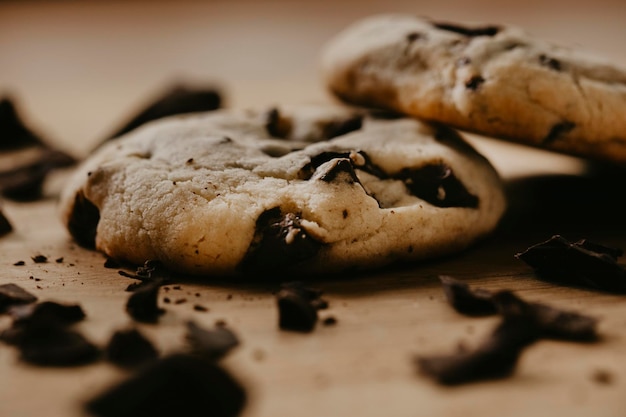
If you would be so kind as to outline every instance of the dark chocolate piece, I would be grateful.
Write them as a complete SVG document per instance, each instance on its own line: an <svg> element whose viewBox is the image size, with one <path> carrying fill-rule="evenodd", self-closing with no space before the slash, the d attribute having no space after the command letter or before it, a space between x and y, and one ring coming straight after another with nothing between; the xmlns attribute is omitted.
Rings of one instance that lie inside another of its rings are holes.
<svg viewBox="0 0 626 417"><path fill-rule="evenodd" d="M448 23L442 22L433 22L433 26L439 29L454 32L468 37L489 36L495 36L499 32L501 28L497 26L489 26L470 28L461 26L457 24Z"/></svg>
<svg viewBox="0 0 626 417"><path fill-rule="evenodd" d="M13 226L12 225L8 219L0 209L0 237L1 237L9 233L13 230Z"/></svg>
<svg viewBox="0 0 626 417"><path fill-rule="evenodd" d="M45 179L50 172L58 168L73 166L76 162L76 159L69 155L61 151L47 148L42 148L36 160L30 162L5 171L0 171L0 191L4 197L18 201L32 201L41 198Z"/></svg>
<svg viewBox="0 0 626 417"><path fill-rule="evenodd" d="M120 267L121 266L119 262L118 261L111 258L107 258L105 261L104 266L105 268L110 269L116 269Z"/></svg>
<svg viewBox="0 0 626 417"><path fill-rule="evenodd" d="M445 385L454 385L487 379L504 378L512 373L524 348L534 342L537 337L536 328L526 320L504 319L483 343L474 350L467 351L463 350L455 354L417 357L416 364L422 373Z"/></svg>
<svg viewBox="0 0 626 417"><path fill-rule="evenodd" d="M354 170L350 159L346 158L337 158L330 161L328 169L319 175L318 179L325 182L331 182L336 181L340 178L349 184L360 183L360 182Z"/></svg>
<svg viewBox="0 0 626 417"><path fill-rule="evenodd" d="M128 299L126 305L126 310L133 319L140 322L151 323L156 323L160 315L163 314L163 310L158 307L158 294L161 283L157 281L147 282L137 287L132 293Z"/></svg>
<svg viewBox="0 0 626 417"><path fill-rule="evenodd" d="M291 289L282 289L277 293L276 297L279 315L279 328L285 330L304 332L312 332L318 319L317 309L312 305L311 300L299 292Z"/></svg>
<svg viewBox="0 0 626 417"><path fill-rule="evenodd" d="M447 299L454 309L463 314L475 316L495 314L497 310L492 298L492 293L483 289L476 289L472 290L467 284L451 277L442 275L439 278L441 282Z"/></svg>
<svg viewBox="0 0 626 417"><path fill-rule="evenodd" d="M9 97L2 97L0 100L0 151L13 150L33 146L39 146L43 145L42 139L25 125L18 114L12 99Z"/></svg>
<svg viewBox="0 0 626 417"><path fill-rule="evenodd" d="M28 292L19 286L12 283L0 285L0 312L4 312L10 307L16 305L32 303L38 300L36 296Z"/></svg>
<svg viewBox="0 0 626 417"><path fill-rule="evenodd" d="M149 121L178 114L183 114L197 112L211 111L220 108L222 101L221 93L215 87L193 87L182 85L175 85L169 89L161 96L155 100L134 116L118 130L105 138L105 141L122 135L132 130Z"/></svg>
<svg viewBox="0 0 626 417"><path fill-rule="evenodd" d="M507 318L513 318L521 320L525 320L536 327L538 335L543 338L560 339L574 341L595 341L598 339L596 318L569 311L562 310L540 303L529 303L521 299L510 291L501 291L493 294L493 301L500 314Z"/></svg>
<svg viewBox="0 0 626 417"><path fill-rule="evenodd" d="M186 326L187 330L186 335L186 339L190 347L191 352L208 360L219 360L234 348L239 345L239 341L236 335L229 329L223 326L218 326L213 329L205 329L193 321L187 321Z"/></svg>
<svg viewBox="0 0 626 417"><path fill-rule="evenodd" d="M31 304L12 307L9 312L17 325L25 322L50 323L66 326L82 321L86 316L81 306L77 304L62 304L51 301L45 301L34 304Z"/></svg>
<svg viewBox="0 0 626 417"><path fill-rule="evenodd" d="M442 163L440 164L433 164L414 169L405 168L392 177L403 180L408 190L414 195L438 207L458 207L477 208L479 203L478 199L475 195L470 194L448 165Z"/></svg>
<svg viewBox="0 0 626 417"><path fill-rule="evenodd" d="M545 144L550 144L556 140L563 135L568 133L576 127L575 123L568 121L563 121L563 122L556 124L552 127L550 131L542 141L542 144L547 145Z"/></svg>
<svg viewBox="0 0 626 417"><path fill-rule="evenodd" d="M67 226L70 233L76 242L82 246L91 249L95 248L95 239L97 231L97 227L100 219L99 209L90 201L85 197L82 191L76 194L74 204L72 208L72 212L69 218Z"/></svg>
<svg viewBox="0 0 626 417"><path fill-rule="evenodd" d="M112 387L86 403L86 411L97 417L169 417L174 416L197 417L234 417L240 414L246 403L246 391L230 374L213 362L204 360L194 355L174 354L159 360L142 371L119 384Z"/></svg>
<svg viewBox="0 0 626 417"><path fill-rule="evenodd" d="M423 38L425 36L421 33L417 32L411 32L407 34L406 37L407 42L411 43L414 42L419 39Z"/></svg>
<svg viewBox="0 0 626 417"><path fill-rule="evenodd" d="M465 87L468 89L473 91L477 90L480 86L482 84L486 81L485 80L482 76L478 75L476 75L471 77L467 82L466 80Z"/></svg>
<svg viewBox="0 0 626 417"><path fill-rule="evenodd" d="M242 262L241 267L245 272L274 271L292 266L315 256L323 244L309 235L301 225L301 219L298 214L292 213L283 214L277 206L261 214L257 220L255 235Z"/></svg>
<svg viewBox="0 0 626 417"><path fill-rule="evenodd" d="M128 368L132 368L142 366L157 359L159 355L158 351L150 341L136 329L129 329L127 330L119 330L114 332L105 349L106 358L111 362L121 367Z"/></svg>
<svg viewBox="0 0 626 417"><path fill-rule="evenodd" d="M535 273L539 278L562 284L591 288L616 293L626 293L626 270L616 262L616 255L621 251L586 241L572 243L559 235L555 235L548 240L534 245L514 256L533 268Z"/></svg>
<svg viewBox="0 0 626 417"><path fill-rule="evenodd" d="M335 120L328 123L324 126L323 131L323 139L331 139L339 136L344 135L362 128L363 120L363 116L359 115L357 115L341 120Z"/></svg>
<svg viewBox="0 0 626 417"><path fill-rule="evenodd" d="M323 325L328 326L333 326L337 324L337 319L333 316L328 316L322 320Z"/></svg>

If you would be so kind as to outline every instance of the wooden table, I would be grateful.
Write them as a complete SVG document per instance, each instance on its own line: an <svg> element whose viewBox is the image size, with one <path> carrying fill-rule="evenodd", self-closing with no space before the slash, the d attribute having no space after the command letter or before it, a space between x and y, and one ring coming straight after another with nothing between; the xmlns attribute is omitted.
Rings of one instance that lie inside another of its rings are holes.
<svg viewBox="0 0 626 417"><path fill-rule="evenodd" d="M181 349L186 319L208 326L223 318L238 335L242 344L222 362L246 387L249 398L243 417L314 416L626 416L626 304L623 296L559 286L538 280L527 265L514 258L514 254L558 232L572 238L582 237L626 249L625 205L620 194L624 177L620 170L589 165L581 160L469 135L468 139L492 161L507 183L512 206L500 230L489 239L460 255L415 265L406 265L351 277L320 278L314 285L324 290L331 307L319 314L337 318L336 326L319 325L311 335L279 331L274 296L277 283L232 284L220 282L185 281L166 295L173 300L185 298L188 302L163 304L167 311L157 325L138 325L164 354ZM0 88L12 93L27 121L58 146L80 157L162 87L176 79L213 82L224 88L228 108L330 100L317 75L317 53L325 41L353 20L379 11L405 11L450 20L505 22L525 26L534 34L570 45L584 47L625 64L626 4L619 0L575 2L507 2L387 1L303 2L4 2L0 4ZM88 316L77 328L96 344L105 345L113 331L134 324L124 310L129 280L104 267L104 256L74 245L57 218L55 183L44 200L31 203L3 202L3 208L16 230L0 240L0 283L15 282L44 300L81 304ZM589 344L540 340L524 352L512 377L451 388L439 386L415 371L414 355L454 351L460 343L471 347L479 343L498 321L496 317L466 318L448 306L436 276L448 273L477 287L513 290L523 298L598 316L601 342ZM130 374L104 362L75 368L42 368L20 363L15 349L0 345L0 416L81 417L83 401ZM37 265L30 258L40 253L51 261ZM208 313L193 310L194 303L209 307ZM2 315L0 329L11 323Z"/></svg>

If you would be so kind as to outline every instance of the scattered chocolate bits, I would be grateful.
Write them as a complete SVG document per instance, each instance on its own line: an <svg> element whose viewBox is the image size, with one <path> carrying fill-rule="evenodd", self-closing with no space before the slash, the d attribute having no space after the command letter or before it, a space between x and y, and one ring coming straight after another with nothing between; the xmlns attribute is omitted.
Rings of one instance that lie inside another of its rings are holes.
<svg viewBox="0 0 626 417"><path fill-rule="evenodd" d="M159 355L158 351L148 339L136 329L129 329L127 330L119 330L114 332L105 349L105 356L111 362L121 367L128 368L133 368L142 366L157 359Z"/></svg>
<svg viewBox="0 0 626 417"><path fill-rule="evenodd" d="M13 230L13 226L12 225L8 219L0 209L0 237L1 237L8 234Z"/></svg>
<svg viewBox="0 0 626 417"><path fill-rule="evenodd" d="M159 317L164 311L157 304L159 288L161 284L157 281L153 281L142 284L136 287L128 299L126 306L126 310L133 319L140 322L151 323L156 323Z"/></svg>
<svg viewBox="0 0 626 417"><path fill-rule="evenodd" d="M622 250L583 240L572 243L559 235L555 235L548 240L534 245L514 256L533 268L535 273L539 278L562 284L589 288L618 293L626 293L626 270L617 263L617 258L623 254Z"/></svg>
<svg viewBox="0 0 626 417"><path fill-rule="evenodd" d="M86 410L91 414L98 417L168 417L175 416L198 417L202 416L223 417L233 417L239 415L246 403L246 394L244 388L228 373L214 362L205 360L194 355L180 354L173 354L159 360L120 384L112 387L86 403Z"/></svg>
<svg viewBox="0 0 626 417"><path fill-rule="evenodd" d="M239 341L237 337L231 330L224 326L217 326L213 329L206 329L200 326L195 321L187 321L186 326L187 330L186 339L191 349L191 352L208 360L217 360L223 357L234 348L239 345Z"/></svg>
<svg viewBox="0 0 626 417"><path fill-rule="evenodd" d="M163 94L140 111L120 128L106 138L105 141L119 136L132 130L149 121L154 120L173 115L216 110L221 106L222 100L221 92L215 87L195 87L183 85L176 85L166 90Z"/></svg>
<svg viewBox="0 0 626 417"><path fill-rule="evenodd" d="M19 286L12 283L0 285L0 312L4 312L10 307L16 305L32 303L38 300L36 296L28 292Z"/></svg>
<svg viewBox="0 0 626 417"><path fill-rule="evenodd" d="M328 304L320 298L321 294L320 290L315 289L304 286L301 282L290 282L282 285L280 290L276 295L279 314L279 327L284 330L304 332L311 332L314 328L318 318L317 312L320 307L323 308Z"/></svg>

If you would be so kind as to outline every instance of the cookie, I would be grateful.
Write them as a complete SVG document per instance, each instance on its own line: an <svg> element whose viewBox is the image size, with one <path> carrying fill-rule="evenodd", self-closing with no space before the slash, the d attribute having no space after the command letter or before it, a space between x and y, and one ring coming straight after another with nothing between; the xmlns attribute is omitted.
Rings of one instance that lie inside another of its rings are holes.
<svg viewBox="0 0 626 417"><path fill-rule="evenodd" d="M461 25L401 14L375 15L354 23L332 38L324 48L321 59L324 82L337 97L352 104L390 109L423 119L447 124L462 130L573 155L614 162L620 164L626 163L626 70L589 54L533 38L520 28L504 25Z"/></svg>
<svg viewBox="0 0 626 417"><path fill-rule="evenodd" d="M208 113L171 117L150 123L102 146L75 170L60 198L60 214L72 237L84 246L94 247L115 259L140 264L149 259L159 260L170 269L184 273L217 276L242 275L260 272L296 271L306 274L375 268L400 260L412 261L459 252L494 231L506 207L501 179L488 161L467 144L457 132L444 126L427 124L411 118L390 119L341 107L326 105L303 105L263 110L223 109Z"/></svg>

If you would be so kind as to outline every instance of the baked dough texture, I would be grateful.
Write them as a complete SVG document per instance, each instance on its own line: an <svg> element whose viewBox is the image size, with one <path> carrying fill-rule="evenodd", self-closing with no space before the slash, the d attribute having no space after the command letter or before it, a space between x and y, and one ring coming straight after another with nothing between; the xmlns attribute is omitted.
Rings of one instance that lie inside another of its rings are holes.
<svg viewBox="0 0 626 417"><path fill-rule="evenodd" d="M356 22L333 37L324 48L321 56L323 81L337 97L352 104L390 109L423 119L447 124L458 129L568 154L620 164L626 163L626 69L589 53L550 43L533 37L520 28L506 25L464 24L441 22L407 14L385 14L372 16Z"/></svg>
<svg viewBox="0 0 626 417"><path fill-rule="evenodd" d="M154 121L102 146L77 168L60 197L60 214L70 233L82 246L94 247L113 259L139 264L156 259L170 269L187 274L214 276L246 275L273 272L324 273L375 268L400 260L413 261L459 252L495 230L506 206L502 183L495 169L453 129L408 118L394 118L332 105L305 105L262 110L227 109Z"/></svg>

